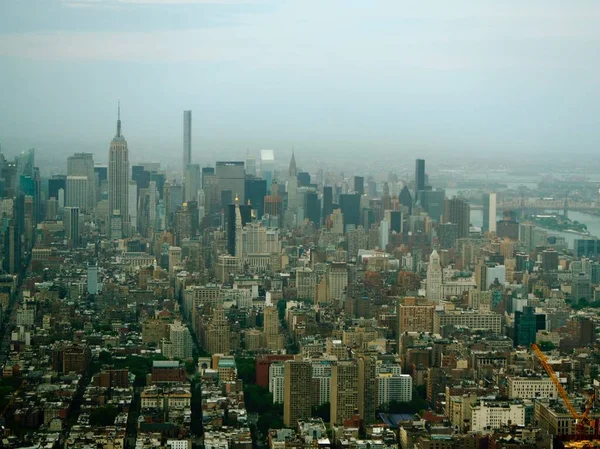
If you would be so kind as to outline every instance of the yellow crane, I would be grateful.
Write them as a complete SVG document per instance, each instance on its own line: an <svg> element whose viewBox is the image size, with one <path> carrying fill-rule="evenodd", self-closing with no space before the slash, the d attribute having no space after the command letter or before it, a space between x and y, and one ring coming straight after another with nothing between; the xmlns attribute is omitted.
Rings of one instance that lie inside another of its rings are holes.
<svg viewBox="0 0 600 449"><path fill-rule="evenodd" d="M595 439L598 437L595 420L590 420L589 416L595 397L593 393L587 403L584 413L581 414L575 409L552 367L549 363L546 356L536 344L533 344L532 347L537 356L549 377L556 387L559 394L566 406L571 416L576 422L576 432L578 440L586 438L588 427L592 428Z"/></svg>

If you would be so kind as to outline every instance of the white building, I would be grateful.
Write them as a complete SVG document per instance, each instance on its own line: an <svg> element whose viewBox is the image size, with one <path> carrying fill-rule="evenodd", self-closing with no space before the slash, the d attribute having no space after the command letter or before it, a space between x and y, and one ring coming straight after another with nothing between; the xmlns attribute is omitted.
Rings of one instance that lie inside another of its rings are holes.
<svg viewBox="0 0 600 449"><path fill-rule="evenodd" d="M71 207L79 207L81 211L87 212L91 209L89 193L89 181L87 177L83 176L67 176L66 183L66 206Z"/></svg>
<svg viewBox="0 0 600 449"><path fill-rule="evenodd" d="M284 385L285 365L282 363L271 363L269 367L269 390L272 395L273 399L273 403L279 403L283 404L284 400ZM308 397L307 400L311 400Z"/></svg>
<svg viewBox="0 0 600 449"><path fill-rule="evenodd" d="M504 425L510 424L520 426L525 426L525 406L521 403L516 403L489 401L490 402L480 401L480 403L472 406L471 411L471 431L482 431L488 428L496 429Z"/></svg>
<svg viewBox="0 0 600 449"><path fill-rule="evenodd" d="M192 357L192 352L193 344L191 335L188 328L180 322L177 322L170 325L169 338L173 345L173 357L183 359L187 359Z"/></svg>
<svg viewBox="0 0 600 449"><path fill-rule="evenodd" d="M412 393L413 385L411 376L407 374L399 374L399 364L391 367L384 366L377 371L379 371L376 379L378 392L377 401L378 406L380 405L387 404L393 401L402 402L408 402L412 400Z"/></svg>
<svg viewBox="0 0 600 449"><path fill-rule="evenodd" d="M507 378L508 386L508 397L511 399L523 399L546 398L558 398L558 392L555 385L549 377L515 377L511 376Z"/></svg>
<svg viewBox="0 0 600 449"><path fill-rule="evenodd" d="M427 268L426 289L428 299L438 302L442 300L442 292L443 274L439 255L436 250L433 250L430 256L429 263Z"/></svg>

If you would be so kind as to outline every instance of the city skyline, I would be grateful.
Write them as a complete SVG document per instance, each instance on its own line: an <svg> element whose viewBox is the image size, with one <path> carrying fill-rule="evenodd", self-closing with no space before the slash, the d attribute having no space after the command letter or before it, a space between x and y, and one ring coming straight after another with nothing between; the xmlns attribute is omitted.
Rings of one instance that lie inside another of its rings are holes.
<svg viewBox="0 0 600 449"><path fill-rule="evenodd" d="M137 149L155 160L182 148L181 110L194 110L194 144L209 161L222 151L241 155L249 148L301 149L312 156L327 150L334 156L373 149L382 154L421 152L425 156L455 152L467 154L523 151L592 153L597 146L598 88L588 63L597 52L600 31L595 25L600 12L598 4L587 0L566 5L556 1L486 3L464 0L452 4L438 0L428 5L381 2L376 9L363 2L316 2L153 0L29 0L3 3L0 10L0 63L7 68L1 93L5 107L0 118L1 144L11 155L33 146L49 156L78 151L99 153L113 118L113 101L122 98L128 120L128 137ZM330 23L336 23L336 33L331 32Z"/></svg>

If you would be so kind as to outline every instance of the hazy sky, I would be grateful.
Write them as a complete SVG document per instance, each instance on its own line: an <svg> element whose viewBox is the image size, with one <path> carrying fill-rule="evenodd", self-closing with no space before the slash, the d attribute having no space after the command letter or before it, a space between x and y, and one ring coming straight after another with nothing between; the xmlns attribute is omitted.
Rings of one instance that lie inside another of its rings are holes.
<svg viewBox="0 0 600 449"><path fill-rule="evenodd" d="M543 151L597 152L600 144L600 2L596 0L436 0L430 1L320 0L0 0L0 141L8 154L34 146L40 155L93 150L97 161L105 161L115 127L117 98L121 100L124 136L128 139L132 161L166 158L179 165L182 151L182 110L193 109L193 159L201 163L219 158L242 158L247 149L271 148L287 154L294 144L298 152L317 154L363 151L387 153L414 158L415 152L496 151Z"/></svg>

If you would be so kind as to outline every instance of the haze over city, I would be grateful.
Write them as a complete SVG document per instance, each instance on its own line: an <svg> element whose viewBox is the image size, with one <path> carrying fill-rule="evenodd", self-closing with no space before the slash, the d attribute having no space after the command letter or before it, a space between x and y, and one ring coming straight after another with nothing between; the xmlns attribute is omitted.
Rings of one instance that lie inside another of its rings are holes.
<svg viewBox="0 0 600 449"><path fill-rule="evenodd" d="M1 2L0 8L0 56L1 78L0 142L8 155L34 146L42 159L79 151L92 151L98 162L106 162L106 144L114 132L117 99L121 100L125 133L130 143L132 158L162 160L181 147L181 110L194 110L194 150L198 163L214 161L223 150L231 159L242 158L248 149L273 148L289 156L293 146L308 157L331 157L364 152L411 159L413 154L495 156L499 153L596 152L600 141L597 131L600 117L597 56L600 49L600 5L595 1L564 2L560 1L411 1L127 0L29 0Z"/></svg>

